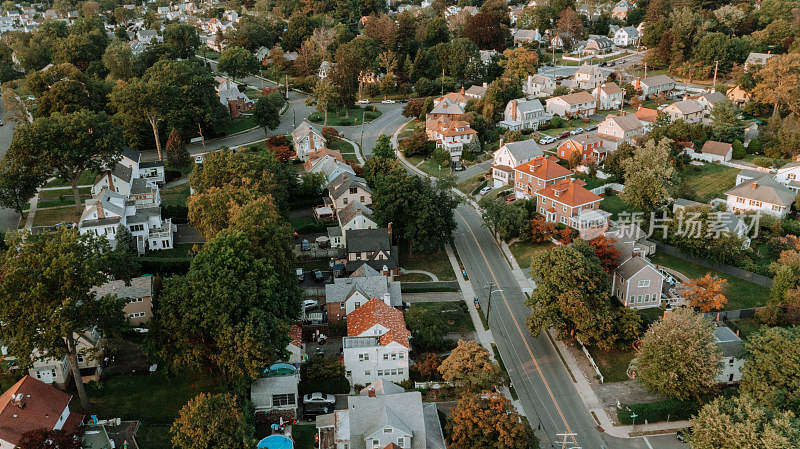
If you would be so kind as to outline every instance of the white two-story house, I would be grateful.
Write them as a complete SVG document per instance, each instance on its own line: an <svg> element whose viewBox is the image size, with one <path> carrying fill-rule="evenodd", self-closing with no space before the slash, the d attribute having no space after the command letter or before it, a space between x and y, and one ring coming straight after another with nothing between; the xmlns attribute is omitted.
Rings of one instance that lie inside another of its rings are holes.
<svg viewBox="0 0 800 449"><path fill-rule="evenodd" d="M546 100L546 112L552 115L558 115L563 118L567 119L577 117L587 117L594 114L596 110L596 99L588 92L584 91L580 91L570 94L551 98Z"/></svg>
<svg viewBox="0 0 800 449"><path fill-rule="evenodd" d="M623 90L614 82L608 82L600 85L595 88L592 93L598 101L597 108L601 110L619 109L621 107L623 100Z"/></svg>
<svg viewBox="0 0 800 449"><path fill-rule="evenodd" d="M634 46L638 45L640 36L639 33L635 27L630 26L626 27L619 27L614 34L613 40L615 45L619 47L625 47Z"/></svg>
<svg viewBox="0 0 800 449"><path fill-rule="evenodd" d="M522 87L524 94L528 97L545 97L552 94L556 87L556 83L554 78L540 74L533 75L528 75L528 76Z"/></svg>
<svg viewBox="0 0 800 449"><path fill-rule="evenodd" d="M347 335L342 341L346 374L352 384L365 385L380 379L396 382L408 380L408 355L410 348L409 340L410 334L406 327L402 312L388 304L385 299L372 298L347 315Z"/></svg>
<svg viewBox="0 0 800 449"><path fill-rule="evenodd" d="M306 161L310 153L320 150L325 146L326 140L323 136L311 127L310 124L304 121L291 133L294 149L298 158L302 161Z"/></svg>
<svg viewBox="0 0 800 449"><path fill-rule="evenodd" d="M550 120L552 116L545 112L544 108L538 99L527 100L523 99L514 99L507 104L504 111L504 120L497 125L510 130L523 130L532 129L536 130L542 124Z"/></svg>
<svg viewBox="0 0 800 449"><path fill-rule="evenodd" d="M775 175L776 181L784 185L794 192L800 191L800 161L795 161L789 163L778 169Z"/></svg>
<svg viewBox="0 0 800 449"><path fill-rule="evenodd" d="M532 160L537 157L543 156L543 149L532 139L504 144L501 138L499 149L494 152L493 157L492 172L493 182L494 188L514 183L514 169L521 164Z"/></svg>

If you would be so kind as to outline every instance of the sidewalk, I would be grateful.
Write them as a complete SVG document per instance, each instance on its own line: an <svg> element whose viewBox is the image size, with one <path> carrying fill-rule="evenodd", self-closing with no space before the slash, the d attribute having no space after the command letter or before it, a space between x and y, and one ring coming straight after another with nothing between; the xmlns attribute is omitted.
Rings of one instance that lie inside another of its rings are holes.
<svg viewBox="0 0 800 449"><path fill-rule="evenodd" d="M365 165L365 161L362 155L362 150L360 146L355 142L343 136L339 137L346 142L348 142L353 147L355 152L355 156L358 161L359 165L363 166Z"/></svg>
<svg viewBox="0 0 800 449"><path fill-rule="evenodd" d="M447 244L445 249L457 279L462 295L463 300L467 305L472 322L475 329L478 340L481 345L488 350L494 360L493 350L491 345L495 342L490 329L485 331L478 312L475 307L473 299L476 297L471 282L466 280L463 275L457 259L451 245Z"/></svg>
<svg viewBox="0 0 800 449"><path fill-rule="evenodd" d="M508 245L506 242L501 240L500 243L500 247L507 259L510 263L512 271L523 293L530 295L535 287L535 282L528 278L524 270L519 266Z"/></svg>

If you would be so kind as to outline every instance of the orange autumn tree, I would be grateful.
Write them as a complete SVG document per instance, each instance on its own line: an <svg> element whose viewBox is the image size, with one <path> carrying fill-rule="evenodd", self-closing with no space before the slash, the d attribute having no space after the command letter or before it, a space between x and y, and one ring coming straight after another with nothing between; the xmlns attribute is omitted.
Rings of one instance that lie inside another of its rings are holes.
<svg viewBox="0 0 800 449"><path fill-rule="evenodd" d="M690 280L686 285L683 295L692 307L697 307L703 312L708 312L718 310L724 307L728 301L723 292L727 282L726 280L711 276L710 272L701 278Z"/></svg>
<svg viewBox="0 0 800 449"><path fill-rule="evenodd" d="M490 391L484 391L480 394L464 394L453 410L447 424L451 437L449 448L454 449L472 449L476 448L495 449L529 449L538 448L538 442L531 429L514 409L510 401L500 394Z"/></svg>
<svg viewBox="0 0 800 449"><path fill-rule="evenodd" d="M549 241L552 237L556 230L556 223L548 222L541 216L537 216L531 220L531 240L533 243L537 243Z"/></svg>
<svg viewBox="0 0 800 449"><path fill-rule="evenodd" d="M604 236L600 236L588 242L594 250L595 254L600 260L603 269L607 272L613 271L618 266L618 260L620 256L620 252L612 245L615 241L615 239L609 239Z"/></svg>

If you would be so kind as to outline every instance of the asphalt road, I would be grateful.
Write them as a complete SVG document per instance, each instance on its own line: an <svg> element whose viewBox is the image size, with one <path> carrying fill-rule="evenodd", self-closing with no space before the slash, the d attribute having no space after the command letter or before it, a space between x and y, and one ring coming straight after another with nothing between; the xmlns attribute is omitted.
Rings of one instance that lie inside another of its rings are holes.
<svg viewBox="0 0 800 449"><path fill-rule="evenodd" d="M0 103L0 115L6 123L2 126L0 126L0 159L4 156L11 143L14 130L14 122L6 117L5 110L1 100ZM12 209L0 208L0 231L4 232L9 229L16 229L19 221L19 215Z"/></svg>

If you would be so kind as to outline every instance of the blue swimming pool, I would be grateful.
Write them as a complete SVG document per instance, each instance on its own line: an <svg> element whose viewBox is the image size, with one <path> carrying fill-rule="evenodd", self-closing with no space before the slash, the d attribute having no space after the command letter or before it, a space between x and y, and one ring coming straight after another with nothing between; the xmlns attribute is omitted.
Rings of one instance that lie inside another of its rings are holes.
<svg viewBox="0 0 800 449"><path fill-rule="evenodd" d="M293 441L289 438L282 435L271 435L258 442L257 449L293 449Z"/></svg>

